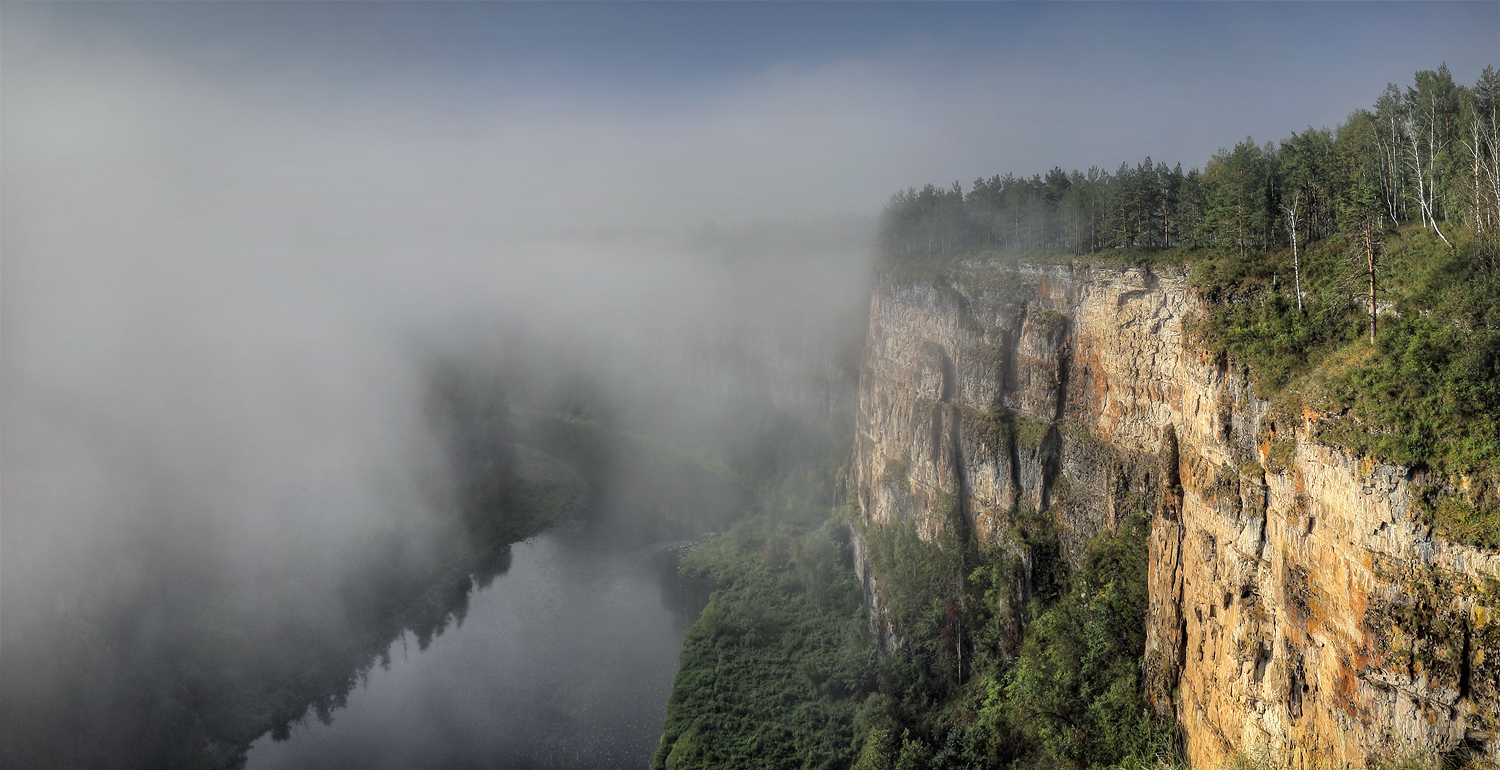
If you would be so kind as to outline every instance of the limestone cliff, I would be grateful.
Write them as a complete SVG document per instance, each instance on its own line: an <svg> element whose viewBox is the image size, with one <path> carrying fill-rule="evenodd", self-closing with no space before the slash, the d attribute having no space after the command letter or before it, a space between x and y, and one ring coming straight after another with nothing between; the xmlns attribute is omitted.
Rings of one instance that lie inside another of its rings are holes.
<svg viewBox="0 0 1500 770"><path fill-rule="evenodd" d="M1140 505L1152 514L1147 684L1153 704L1180 720L1193 767L1217 767L1231 751L1269 755L1292 766L1363 766L1376 752L1413 745L1443 751L1465 746L1500 758L1500 554L1435 540L1415 514L1423 475L1350 455L1312 440L1311 416L1278 418L1251 390L1246 371L1195 346L1184 325L1199 305L1181 270L1019 264L956 266L937 276L884 282L873 294L859 402L855 470L859 508L868 523L913 516L924 538L962 521L980 540L1025 551L1009 534L1016 511L1042 511L1055 519L1064 556L1076 562L1090 538Z"/></svg>

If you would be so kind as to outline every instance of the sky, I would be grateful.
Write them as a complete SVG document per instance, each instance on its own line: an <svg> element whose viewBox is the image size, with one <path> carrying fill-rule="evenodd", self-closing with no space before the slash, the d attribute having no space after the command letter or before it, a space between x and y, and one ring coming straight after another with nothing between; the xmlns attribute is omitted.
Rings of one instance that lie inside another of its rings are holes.
<svg viewBox="0 0 1500 770"><path fill-rule="evenodd" d="M381 3L225 3L8 5L5 31L7 84L46 83L52 108L71 96L84 100L50 116L26 94L8 99L7 128L26 143L35 117L116 130L128 126L209 153L240 152L264 174L283 163L349 164L374 182L412 174L470 189L474 204L512 231L581 207L576 217L626 227L837 213L874 214L896 189L1013 172L1027 174L1153 158L1190 167L1244 138L1277 139L1308 125L1334 127L1354 109L1371 105L1387 82L1410 83L1413 72L1447 63L1458 81L1470 85L1493 59L1500 36L1500 6L1493 2L1082 3ZM280 142L291 147L273 158L261 154Z"/></svg>

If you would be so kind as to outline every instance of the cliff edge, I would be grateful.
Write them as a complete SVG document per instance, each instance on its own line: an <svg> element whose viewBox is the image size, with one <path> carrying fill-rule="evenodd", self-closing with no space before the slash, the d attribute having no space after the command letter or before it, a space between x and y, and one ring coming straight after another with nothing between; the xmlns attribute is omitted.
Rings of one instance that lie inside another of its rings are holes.
<svg viewBox="0 0 1500 770"><path fill-rule="evenodd" d="M1464 747L1500 761L1500 553L1435 539L1417 514L1425 474L1351 455L1312 439L1317 414L1277 415L1252 391L1247 370L1196 345L1184 324L1202 308L1182 269L1004 263L953 265L938 275L886 279L873 294L858 405L854 476L859 513L870 526L910 517L926 540L955 525L984 544L1013 550L1027 564L1031 547L1014 535L1017 516L1042 514L1054 521L1061 557L1076 564L1092 536L1145 508L1151 521L1146 687L1152 704L1181 724L1192 767L1217 767L1235 751L1295 766L1364 766L1381 753L1416 746L1443 752ZM865 563L856 537L857 565L878 614L880 580Z"/></svg>

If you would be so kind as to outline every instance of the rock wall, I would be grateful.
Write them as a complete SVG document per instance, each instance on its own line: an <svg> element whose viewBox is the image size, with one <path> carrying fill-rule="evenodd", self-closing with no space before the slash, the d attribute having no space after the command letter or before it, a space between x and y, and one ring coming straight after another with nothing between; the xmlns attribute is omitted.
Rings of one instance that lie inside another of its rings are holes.
<svg viewBox="0 0 1500 770"><path fill-rule="evenodd" d="M858 507L870 525L911 516L926 539L960 523L984 542L1025 549L1008 534L1019 511L1040 512L1054 518L1064 556L1075 564L1092 536L1143 506L1152 516L1147 688L1156 708L1179 719L1194 768L1218 767L1231 752L1265 756L1294 767L1363 766L1382 751L1474 749L1500 758L1500 554L1435 540L1414 514L1422 475L1358 458L1310 440L1312 415L1277 418L1249 387L1248 372L1195 346L1183 325L1199 306L1183 270L1017 264L959 266L929 278L886 281L873 294L860 388L855 461ZM868 587L879 579L860 564Z"/></svg>

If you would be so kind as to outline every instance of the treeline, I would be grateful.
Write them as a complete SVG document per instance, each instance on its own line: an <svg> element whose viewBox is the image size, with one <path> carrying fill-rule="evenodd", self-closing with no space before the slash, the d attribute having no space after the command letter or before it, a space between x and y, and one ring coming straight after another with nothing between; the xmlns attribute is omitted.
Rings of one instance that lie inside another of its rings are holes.
<svg viewBox="0 0 1500 770"><path fill-rule="evenodd" d="M1371 109L1357 110L1335 130L1310 127L1277 143L1258 144L1249 136L1231 149L1221 149L1200 170L1151 160L1122 164L1112 173L1094 166L1085 172L1056 169L1027 178L1010 174L977 179L966 194L958 182L945 189L929 185L895 193L883 211L878 239L883 258L897 262L954 257L978 252L1091 254L1113 249L1215 249L1242 253L1312 242L1335 234L1416 221L1451 245L1450 224L1462 224L1476 240L1492 245L1500 228L1500 72L1488 66L1472 88L1456 83L1445 66L1416 73L1414 83L1404 89L1389 84Z"/></svg>

